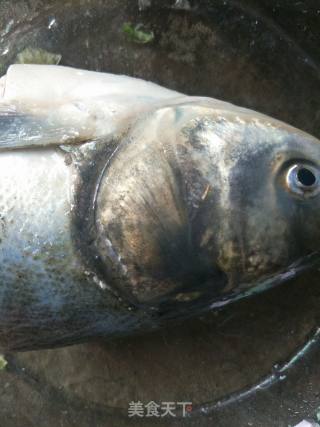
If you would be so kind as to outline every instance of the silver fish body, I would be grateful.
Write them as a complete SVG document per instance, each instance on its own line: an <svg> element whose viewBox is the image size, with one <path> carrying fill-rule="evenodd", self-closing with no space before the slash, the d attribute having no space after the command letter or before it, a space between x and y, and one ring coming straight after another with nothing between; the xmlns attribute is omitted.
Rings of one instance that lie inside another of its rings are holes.
<svg viewBox="0 0 320 427"><path fill-rule="evenodd" d="M317 263L320 238L319 210L320 166L320 145L317 139L270 117L217 100L186 96L137 79L53 66L14 65L1 80L0 120L2 127L0 139L0 344L3 349L22 350L69 344L97 337L113 337L156 328L170 320L188 317L227 303L256 291L282 282Z"/></svg>

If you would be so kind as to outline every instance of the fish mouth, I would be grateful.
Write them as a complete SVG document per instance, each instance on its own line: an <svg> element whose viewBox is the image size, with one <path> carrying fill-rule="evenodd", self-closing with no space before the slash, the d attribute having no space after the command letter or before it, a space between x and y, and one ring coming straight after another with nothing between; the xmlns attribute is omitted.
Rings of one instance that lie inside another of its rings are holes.
<svg viewBox="0 0 320 427"><path fill-rule="evenodd" d="M262 279L256 284L254 285L247 283L238 285L240 290L225 297L220 299L219 301L214 302L210 305L210 309L219 308L247 297L250 297L262 293L297 277L307 271L319 268L320 266L320 251L315 251L303 257L302 257L295 261L286 268L266 278Z"/></svg>

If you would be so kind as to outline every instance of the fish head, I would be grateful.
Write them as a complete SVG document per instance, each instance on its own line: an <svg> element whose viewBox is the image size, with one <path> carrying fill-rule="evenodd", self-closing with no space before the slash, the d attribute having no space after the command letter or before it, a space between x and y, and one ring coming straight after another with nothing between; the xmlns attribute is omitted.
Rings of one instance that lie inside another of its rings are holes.
<svg viewBox="0 0 320 427"><path fill-rule="evenodd" d="M96 247L106 268L107 277L125 297L136 303L173 312L199 310L225 303L253 289L282 282L315 262L318 257L320 238L320 145L317 139L284 123L258 113L226 104L200 99L160 108L137 121L112 155L101 176L95 200Z"/></svg>

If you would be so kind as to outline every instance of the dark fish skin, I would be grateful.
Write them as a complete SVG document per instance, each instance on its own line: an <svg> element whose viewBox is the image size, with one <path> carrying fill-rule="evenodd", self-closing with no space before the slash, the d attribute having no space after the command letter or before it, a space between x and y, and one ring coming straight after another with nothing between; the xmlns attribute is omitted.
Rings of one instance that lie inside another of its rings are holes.
<svg viewBox="0 0 320 427"><path fill-rule="evenodd" d="M113 134L82 142L50 145L42 147L17 146L0 151L0 209L1 231L0 254L0 344L3 350L26 350L66 345L101 337L109 339L158 328L172 321L194 316L278 284L318 264L320 235L320 164L320 144L318 140L286 124L255 112L210 99L185 97L173 102L166 101L138 115L128 126ZM33 117L28 116L27 130ZM295 168L303 174L294 175Z"/></svg>

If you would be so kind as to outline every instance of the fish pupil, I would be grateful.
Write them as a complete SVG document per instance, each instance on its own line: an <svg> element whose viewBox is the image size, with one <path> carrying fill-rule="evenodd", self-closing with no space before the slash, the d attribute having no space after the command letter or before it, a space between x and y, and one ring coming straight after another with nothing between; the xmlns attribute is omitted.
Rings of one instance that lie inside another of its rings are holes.
<svg viewBox="0 0 320 427"><path fill-rule="evenodd" d="M316 178L313 172L306 168L301 168L297 173L297 177L300 183L305 186L309 187L315 184L316 180Z"/></svg>

